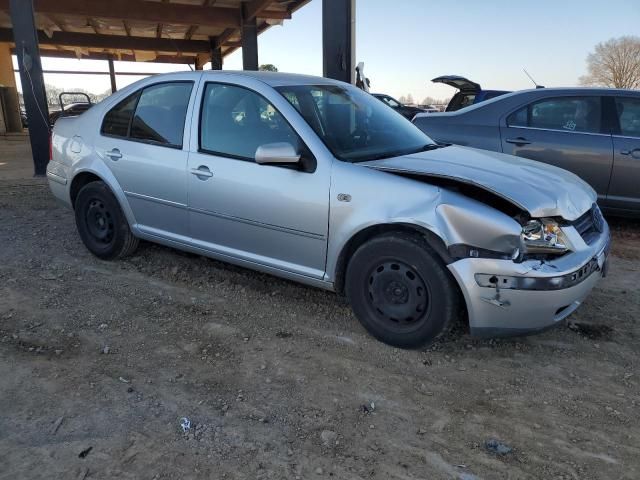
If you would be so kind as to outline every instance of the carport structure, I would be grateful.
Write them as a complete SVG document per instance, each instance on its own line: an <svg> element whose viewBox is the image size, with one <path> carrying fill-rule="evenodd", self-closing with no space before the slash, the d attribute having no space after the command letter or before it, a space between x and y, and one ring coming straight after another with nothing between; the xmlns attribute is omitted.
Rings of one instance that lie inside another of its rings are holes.
<svg viewBox="0 0 640 480"><path fill-rule="evenodd" d="M211 69L221 69L224 57L242 47L243 69L258 70L258 35L270 27L292 18L294 12L312 0L13 0L0 0L0 83L15 87L11 53L17 55L36 175L44 175L49 156L48 146L49 128L41 56L65 58L100 59L108 61L112 90L115 90L115 74L113 62L117 60L191 64L196 70L211 62ZM354 67L355 0L321 0L323 4L323 67L325 76L352 82Z"/></svg>

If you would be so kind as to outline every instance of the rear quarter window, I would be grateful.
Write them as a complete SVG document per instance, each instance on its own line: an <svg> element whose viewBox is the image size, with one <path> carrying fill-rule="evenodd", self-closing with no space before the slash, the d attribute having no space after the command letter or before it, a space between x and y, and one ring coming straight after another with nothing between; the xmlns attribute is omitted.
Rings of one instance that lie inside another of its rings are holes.
<svg viewBox="0 0 640 480"><path fill-rule="evenodd" d="M101 133L109 136L126 137L128 136L128 131L131 120L140 92L136 92L123 100L110 110L105 116L101 128Z"/></svg>

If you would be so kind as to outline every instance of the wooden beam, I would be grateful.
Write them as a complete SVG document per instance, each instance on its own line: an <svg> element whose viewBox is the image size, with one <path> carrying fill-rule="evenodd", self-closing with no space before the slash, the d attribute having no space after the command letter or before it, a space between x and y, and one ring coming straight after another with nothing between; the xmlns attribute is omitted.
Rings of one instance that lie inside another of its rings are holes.
<svg viewBox="0 0 640 480"><path fill-rule="evenodd" d="M237 30L233 28L228 28L221 34L216 37L215 44L216 47L220 47L226 44L233 35L236 34Z"/></svg>
<svg viewBox="0 0 640 480"><path fill-rule="evenodd" d="M139 37L116 35L93 34L70 32L54 32L50 38L44 31L38 31L39 45L53 45L84 48L95 48L127 50L162 51L171 52L210 53L210 47L209 42L205 40L190 40L163 38ZM0 29L0 42L13 42L13 35L11 29Z"/></svg>
<svg viewBox="0 0 640 480"><path fill-rule="evenodd" d="M273 3L273 0L253 0L243 4L243 17L245 21L249 21L257 17L262 16L261 14Z"/></svg>
<svg viewBox="0 0 640 480"><path fill-rule="evenodd" d="M185 34L184 40L190 40L197 30L198 26L197 25L193 25L189 27Z"/></svg>
<svg viewBox="0 0 640 480"><path fill-rule="evenodd" d="M78 74L83 75L110 75L110 72L101 71L79 70L62 70L56 69L50 70L48 69L43 71L44 74L55 74L74 75ZM123 72L114 72L118 75L129 76L149 76L158 74L158 72L130 72L127 71ZM19 69L13 69L14 73L19 72Z"/></svg>
<svg viewBox="0 0 640 480"><path fill-rule="evenodd" d="M69 0L33 0L36 13L93 17L156 23L187 25L197 25L215 27L240 27L240 9L220 7L153 2L142 0L111 0L107 1ZM0 0L0 11L9 12L9 0Z"/></svg>
<svg viewBox="0 0 640 480"><path fill-rule="evenodd" d="M291 12L284 10L269 10L261 13L256 16L259 18L265 19L284 20L288 20L292 18Z"/></svg>
<svg viewBox="0 0 640 480"><path fill-rule="evenodd" d="M128 54L116 55L112 53L98 52L89 52L88 55L82 55L81 58L86 59L105 60L112 59L116 61L129 61L133 62L137 61L134 55ZM180 56L162 55L157 57L151 62L147 63L164 63L187 64L195 64L195 56ZM66 58L77 58L75 52L66 50L40 49L41 57ZM12 54L16 54L16 48L11 49ZM117 75L122 75L126 73L120 71Z"/></svg>

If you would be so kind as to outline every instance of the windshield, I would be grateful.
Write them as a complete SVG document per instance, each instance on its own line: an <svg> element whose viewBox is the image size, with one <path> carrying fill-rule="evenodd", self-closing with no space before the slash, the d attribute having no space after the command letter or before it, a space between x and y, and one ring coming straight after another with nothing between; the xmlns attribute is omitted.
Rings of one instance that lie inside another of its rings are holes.
<svg viewBox="0 0 640 480"><path fill-rule="evenodd" d="M386 103L393 108L397 108L401 106L399 102L390 97L382 97L385 102Z"/></svg>
<svg viewBox="0 0 640 480"><path fill-rule="evenodd" d="M336 85L301 85L276 87L279 92L296 108L337 159L354 162L386 158L413 153L434 147L435 143L409 121L371 95L355 87Z"/></svg>

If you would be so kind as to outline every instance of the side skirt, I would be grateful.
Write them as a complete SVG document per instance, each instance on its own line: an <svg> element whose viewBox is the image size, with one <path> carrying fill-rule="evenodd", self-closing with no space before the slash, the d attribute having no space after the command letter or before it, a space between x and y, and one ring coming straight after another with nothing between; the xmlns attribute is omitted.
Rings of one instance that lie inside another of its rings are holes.
<svg viewBox="0 0 640 480"><path fill-rule="evenodd" d="M252 270L258 271L310 286L330 291L335 291L333 283L268 266L258 263L245 260L199 247L188 243L170 239L157 235L144 232L134 226L132 229L136 236L141 239L191 253L197 254Z"/></svg>

